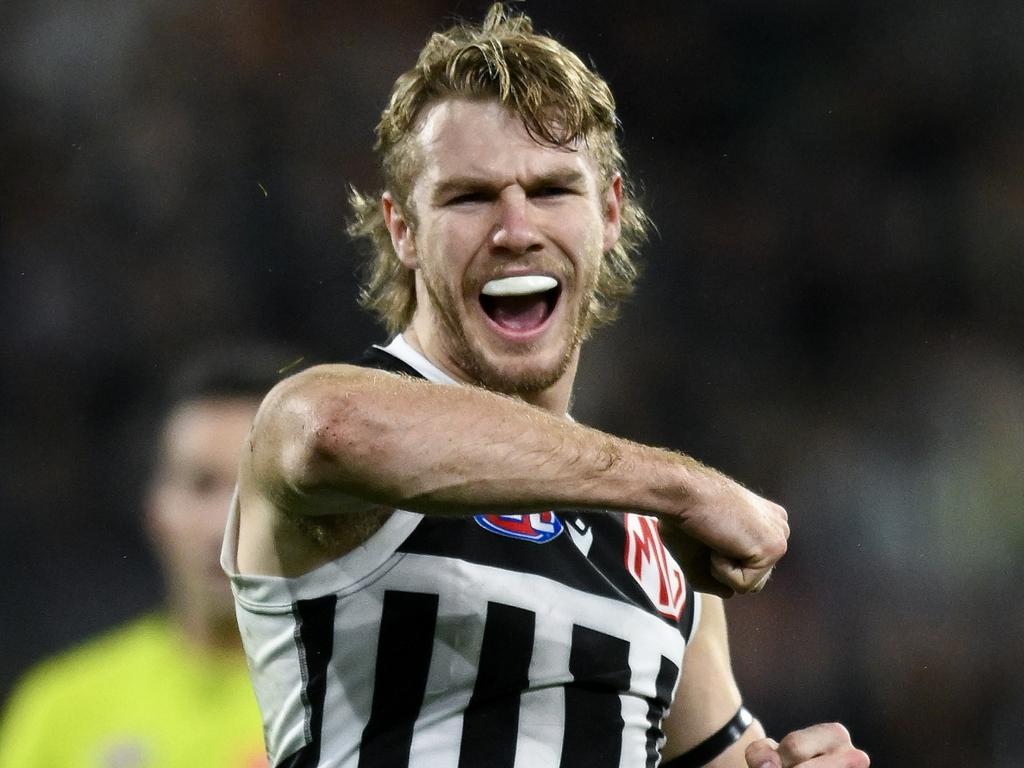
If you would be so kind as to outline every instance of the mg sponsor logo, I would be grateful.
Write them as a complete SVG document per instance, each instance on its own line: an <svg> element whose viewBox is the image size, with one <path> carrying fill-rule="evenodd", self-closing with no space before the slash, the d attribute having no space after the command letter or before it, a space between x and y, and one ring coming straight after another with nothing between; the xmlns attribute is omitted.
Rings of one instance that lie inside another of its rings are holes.
<svg viewBox="0 0 1024 768"><path fill-rule="evenodd" d="M625 562L627 569L642 588L660 613L675 620L679 619L686 602L686 592L683 572L664 546L658 530L658 522L655 518L629 513L624 516L626 535Z"/></svg>
<svg viewBox="0 0 1024 768"><path fill-rule="evenodd" d="M560 519L550 510L542 513L498 515L475 515L476 522L487 531L508 537L538 543L545 543L554 539L563 531L563 525Z"/></svg>

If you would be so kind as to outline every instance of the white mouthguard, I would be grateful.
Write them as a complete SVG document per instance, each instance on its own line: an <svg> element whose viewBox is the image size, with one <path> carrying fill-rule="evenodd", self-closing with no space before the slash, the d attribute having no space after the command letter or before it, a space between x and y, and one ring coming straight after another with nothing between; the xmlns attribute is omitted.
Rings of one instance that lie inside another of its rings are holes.
<svg viewBox="0 0 1024 768"><path fill-rule="evenodd" d="M515 296L526 295L543 292L557 287L558 283L553 277L538 275L521 275L492 280L485 284L482 290L483 294L489 296Z"/></svg>

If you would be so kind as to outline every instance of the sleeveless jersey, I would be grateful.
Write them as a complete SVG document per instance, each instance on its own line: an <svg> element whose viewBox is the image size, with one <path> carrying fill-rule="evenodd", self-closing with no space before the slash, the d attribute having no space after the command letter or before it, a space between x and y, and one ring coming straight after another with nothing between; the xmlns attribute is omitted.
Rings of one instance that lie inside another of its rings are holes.
<svg viewBox="0 0 1024 768"><path fill-rule="evenodd" d="M660 725L676 689L685 645L699 617L699 600L662 544L653 517L597 511L558 510L524 515L426 516L398 509L362 546L300 577L288 578L239 574L235 563L239 510L235 501L228 523L221 562L232 581L239 624L262 716L270 764L276 768L654 768L664 739ZM373 348L362 363L442 382L455 383L399 338L386 348Z"/></svg>

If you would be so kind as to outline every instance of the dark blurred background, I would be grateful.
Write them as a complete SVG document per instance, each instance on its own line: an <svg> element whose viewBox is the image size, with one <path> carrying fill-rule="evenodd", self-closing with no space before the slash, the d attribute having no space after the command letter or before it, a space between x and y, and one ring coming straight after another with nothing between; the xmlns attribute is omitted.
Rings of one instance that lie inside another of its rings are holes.
<svg viewBox="0 0 1024 768"><path fill-rule="evenodd" d="M627 154L659 231L646 251L646 276L620 324L599 333L585 352L574 415L620 434L685 450L787 505L793 526L791 549L766 594L730 602L735 666L748 702L776 735L817 720L842 719L880 766L1010 768L1024 765L1024 510L1024 5L1017 0L955 0L612 3L524 3L536 22L591 60L617 93ZM0 553L7 585L0 596L0 698L32 662L159 602L161 585L138 522L147 418L158 386L185 350L210 337L257 335L290 342L308 363L351 356L383 334L356 306L358 255L344 235L346 185L377 188L372 130L394 77L409 65L428 33L459 15L480 19L483 2L261 2L5 0L0 15L0 327L2 331Z"/></svg>

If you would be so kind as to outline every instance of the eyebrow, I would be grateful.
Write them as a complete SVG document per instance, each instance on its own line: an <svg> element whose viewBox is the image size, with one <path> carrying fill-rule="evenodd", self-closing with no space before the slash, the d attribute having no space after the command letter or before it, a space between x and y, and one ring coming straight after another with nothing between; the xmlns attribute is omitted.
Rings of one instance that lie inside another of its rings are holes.
<svg viewBox="0 0 1024 768"><path fill-rule="evenodd" d="M444 200L453 194L468 191L492 191L496 189L496 183L487 176L461 175L446 179L437 185L432 193L432 198L435 202ZM548 187L575 187L583 184L585 180L584 174L575 168L557 170L537 176L527 178L524 186L527 192Z"/></svg>

